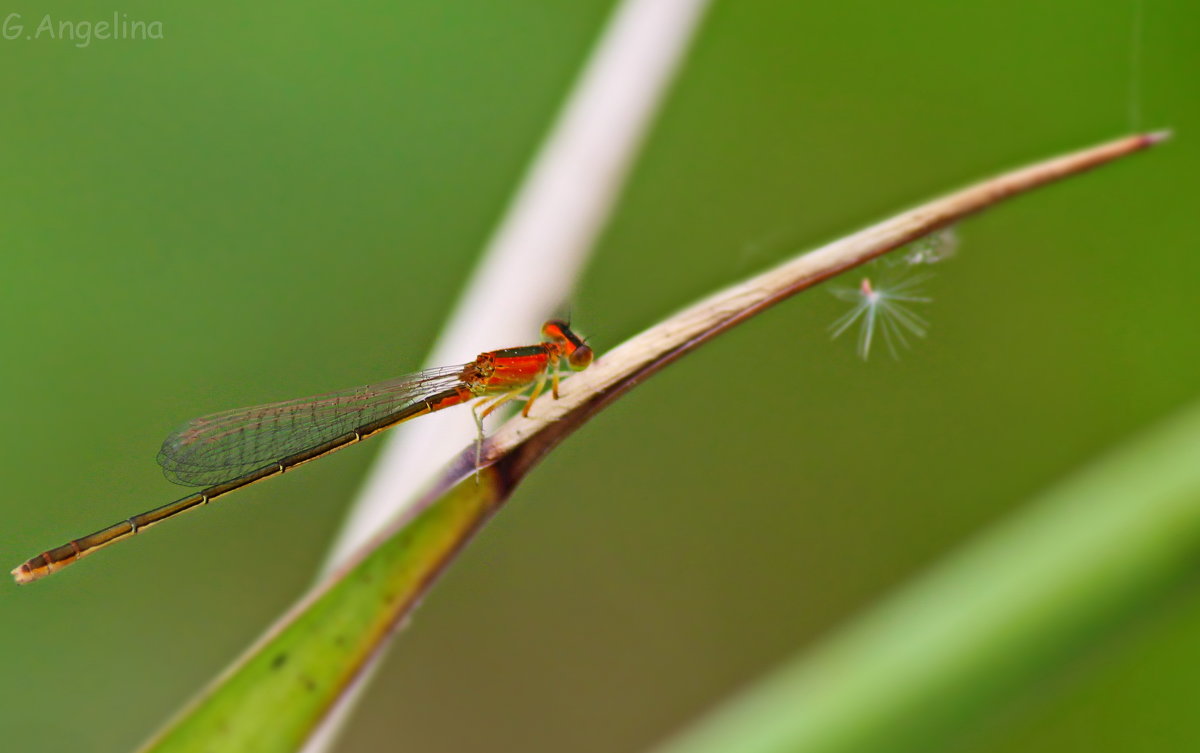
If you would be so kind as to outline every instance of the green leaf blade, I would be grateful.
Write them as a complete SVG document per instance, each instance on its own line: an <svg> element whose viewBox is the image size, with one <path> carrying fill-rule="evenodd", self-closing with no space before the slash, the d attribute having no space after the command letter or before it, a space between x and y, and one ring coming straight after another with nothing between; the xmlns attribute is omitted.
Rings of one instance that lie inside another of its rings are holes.
<svg viewBox="0 0 1200 753"><path fill-rule="evenodd" d="M458 549L486 519L496 495L492 474L481 473L479 485L471 478L459 483L357 563L341 578L297 608L293 618L267 637L143 750L147 753L207 753L216 749L226 753L281 753L298 750L405 613L412 608Z"/></svg>
<svg viewBox="0 0 1200 753"><path fill-rule="evenodd" d="M1200 548L1200 410L1199 403L1075 475L934 568L807 655L800 656L661 748L655 753L799 753L911 751L930 749L971 723L986 717L999 703L1060 668L1064 662L1133 619L1193 571Z"/></svg>

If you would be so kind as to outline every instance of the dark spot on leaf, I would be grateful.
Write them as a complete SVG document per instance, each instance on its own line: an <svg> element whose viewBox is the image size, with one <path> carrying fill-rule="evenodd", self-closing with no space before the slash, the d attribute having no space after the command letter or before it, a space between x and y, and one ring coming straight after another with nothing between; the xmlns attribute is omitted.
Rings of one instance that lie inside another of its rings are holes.
<svg viewBox="0 0 1200 753"><path fill-rule="evenodd" d="M271 667L274 669L278 669L284 665L288 659L287 653L279 653L271 660Z"/></svg>

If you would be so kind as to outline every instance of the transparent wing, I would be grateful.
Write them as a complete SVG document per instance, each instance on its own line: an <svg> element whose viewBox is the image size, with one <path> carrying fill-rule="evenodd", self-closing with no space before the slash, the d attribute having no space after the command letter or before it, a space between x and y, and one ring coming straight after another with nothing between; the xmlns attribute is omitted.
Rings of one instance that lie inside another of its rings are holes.
<svg viewBox="0 0 1200 753"><path fill-rule="evenodd" d="M166 438L157 457L165 476L174 483L189 486L208 486L223 483L300 451L317 446L396 412L459 383L463 365L421 371L383 382L315 396L225 411L192 419Z"/></svg>

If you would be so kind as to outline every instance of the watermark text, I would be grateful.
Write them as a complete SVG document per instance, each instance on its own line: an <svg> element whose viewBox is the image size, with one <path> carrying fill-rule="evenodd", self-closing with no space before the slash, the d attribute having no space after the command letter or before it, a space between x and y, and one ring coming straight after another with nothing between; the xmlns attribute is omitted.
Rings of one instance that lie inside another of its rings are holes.
<svg viewBox="0 0 1200 753"><path fill-rule="evenodd" d="M22 13L12 12L6 15L0 23L0 36L5 40L43 40L67 42L78 48L87 48L94 42L160 40L164 38L163 22L159 20L149 20L130 18L128 14L114 12L110 17L93 20L74 20L57 18L50 14L26 18Z"/></svg>

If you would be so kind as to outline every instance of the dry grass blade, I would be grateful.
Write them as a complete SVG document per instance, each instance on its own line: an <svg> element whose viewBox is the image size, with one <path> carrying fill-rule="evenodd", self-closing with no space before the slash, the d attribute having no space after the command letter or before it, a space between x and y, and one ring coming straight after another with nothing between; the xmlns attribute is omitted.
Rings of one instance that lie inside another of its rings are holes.
<svg viewBox="0 0 1200 753"><path fill-rule="evenodd" d="M540 405L538 418L517 418L507 422L489 441L486 457L500 464L512 485L516 483L538 457L608 403L655 372L714 337L792 295L1016 195L1087 170L1157 144L1169 136L1162 132L1125 137L991 178L902 213L812 251L757 276L719 292L634 337L598 359L589 370L573 377L564 386L560 400L550 406Z"/></svg>
<svg viewBox="0 0 1200 753"><path fill-rule="evenodd" d="M540 399L532 417L515 417L484 443L483 468L476 475L474 446L467 448L450 464L404 520L397 521L309 595L151 744L152 751L292 751L302 744L392 631L408 615L474 532L497 510L541 457L605 406L645 378L724 331L796 293L1010 197L1144 149L1164 139L1162 134L1134 135L998 176L908 211L808 253L706 299L627 341L563 384L559 400Z"/></svg>

